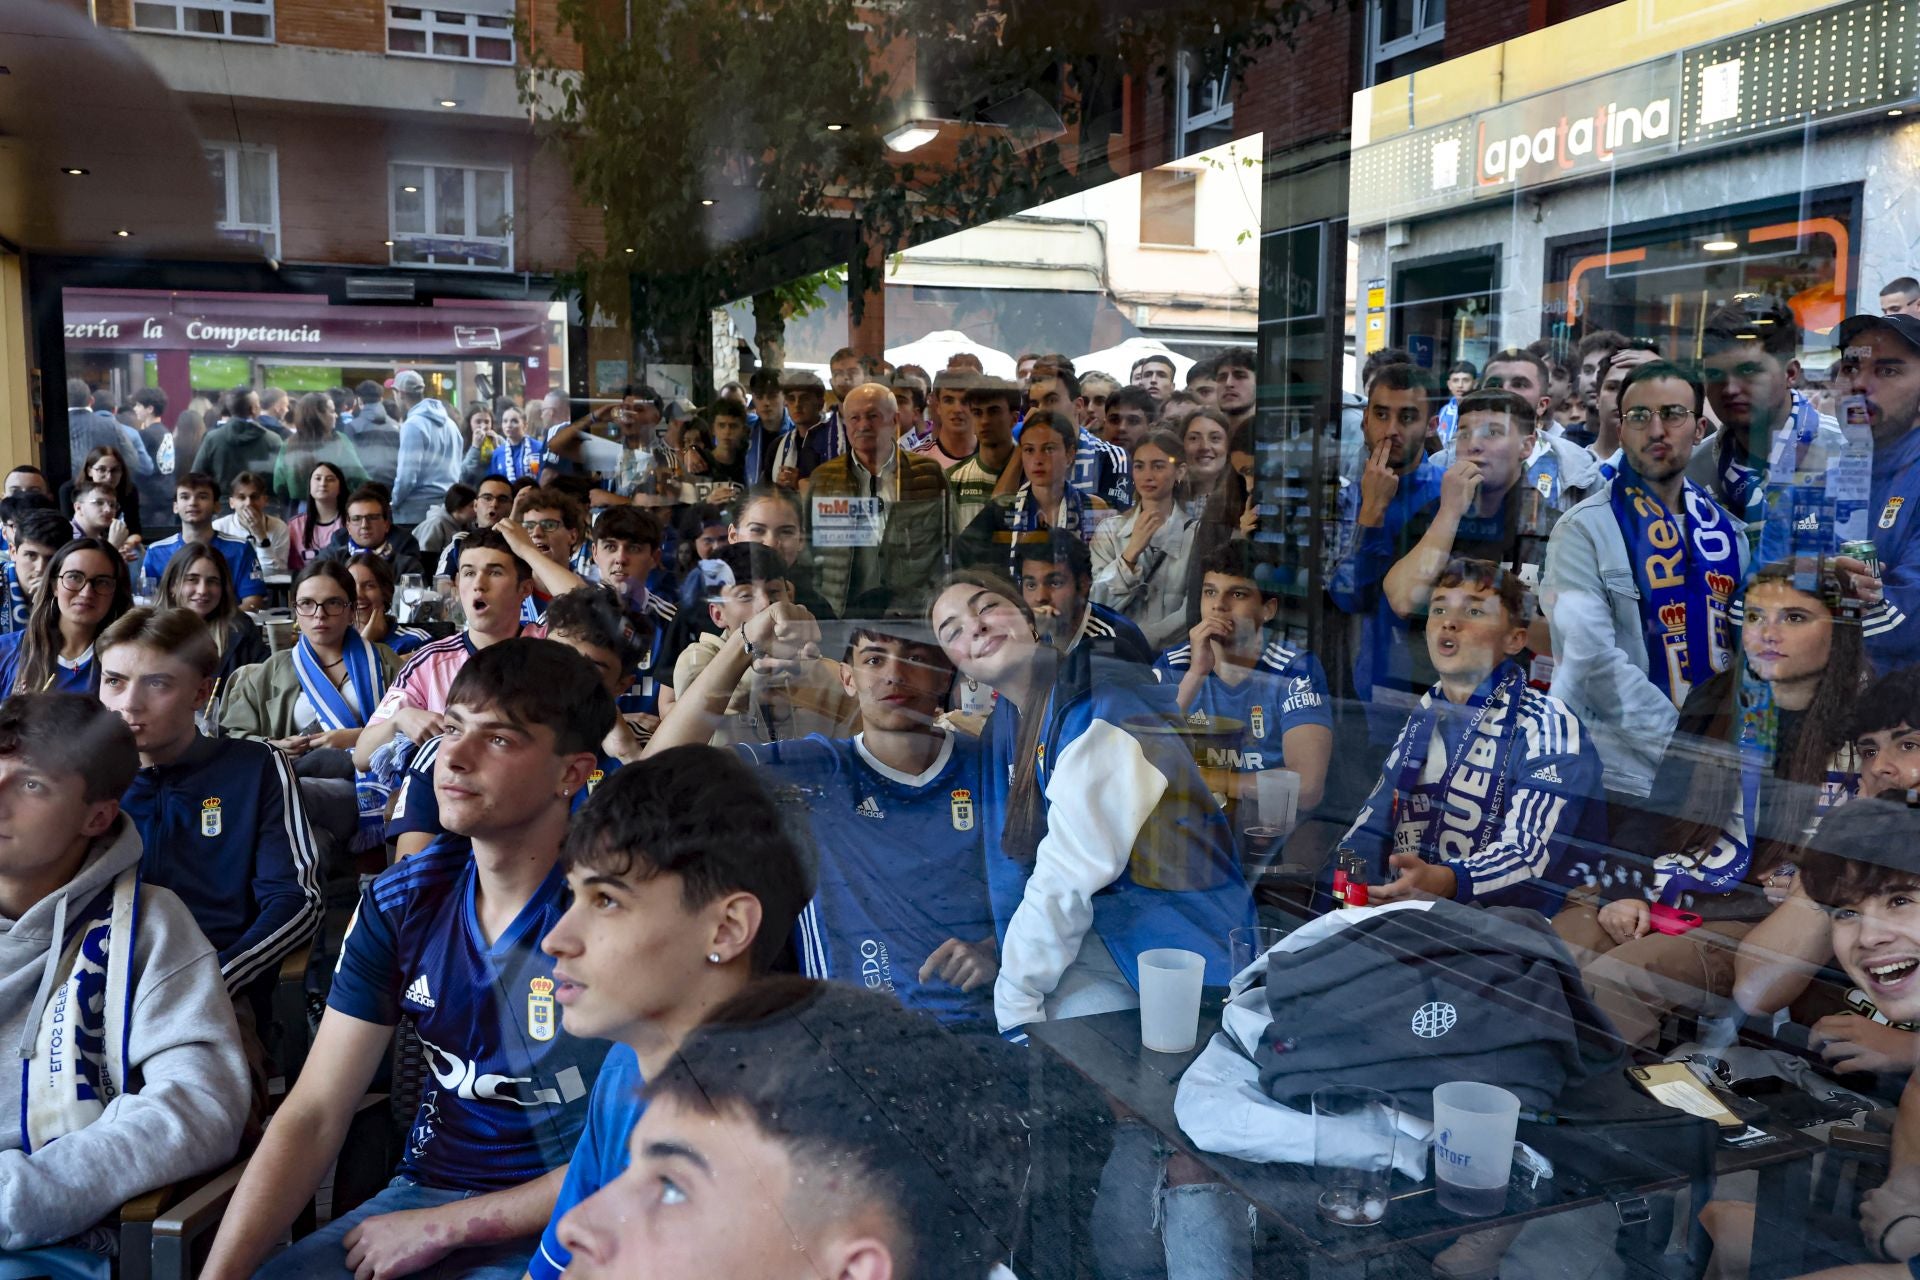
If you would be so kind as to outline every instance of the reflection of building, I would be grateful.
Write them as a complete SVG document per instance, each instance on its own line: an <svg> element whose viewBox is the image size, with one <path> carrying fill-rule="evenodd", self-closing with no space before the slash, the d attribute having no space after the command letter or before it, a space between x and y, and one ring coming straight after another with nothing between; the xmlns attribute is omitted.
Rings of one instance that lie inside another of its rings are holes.
<svg viewBox="0 0 1920 1280"><path fill-rule="evenodd" d="M1612 328L1658 340L1674 355L1691 355L1705 306L1746 291L1788 299L1801 323L1803 346L1825 364L1829 330L1847 312L1871 307L1880 285L1920 263L1920 233L1907 218L1863 215L1920 203L1920 124L1910 112L1920 91L1920 4L1912 0L1858 0L1828 7L1779 0L1759 7L1772 21L1724 35L1720 6L1694 2L1645 22L1646 9L1618 6L1429 70L1409 130L1406 85L1357 96L1352 218L1360 248L1360 277L1382 293L1364 301L1363 346L1402 345L1433 367L1545 336ZM1489 67L1594 66L1560 56L1573 48L1594 52L1600 73L1567 86L1488 74Z"/></svg>
<svg viewBox="0 0 1920 1280"><path fill-rule="evenodd" d="M1144 334L1198 359L1228 346L1251 344L1259 316L1261 137L1256 135L908 249L888 264L886 301L888 341L897 345L940 330L957 330L997 350L1089 352ZM820 364L846 340L846 300L836 293L825 308L788 327L787 344L792 363ZM748 307L733 309L734 324L751 333Z"/></svg>
<svg viewBox="0 0 1920 1280"><path fill-rule="evenodd" d="M184 407L194 393L214 397L234 385L277 386L292 394L390 378L397 364L416 369L428 379L431 393L454 405L479 399L481 378L493 390L523 401L537 399L548 390L554 340L551 304L471 301L405 308L329 305L324 297L281 294L207 294L69 288L64 297L67 372L121 396L142 385L159 385L173 404Z"/></svg>

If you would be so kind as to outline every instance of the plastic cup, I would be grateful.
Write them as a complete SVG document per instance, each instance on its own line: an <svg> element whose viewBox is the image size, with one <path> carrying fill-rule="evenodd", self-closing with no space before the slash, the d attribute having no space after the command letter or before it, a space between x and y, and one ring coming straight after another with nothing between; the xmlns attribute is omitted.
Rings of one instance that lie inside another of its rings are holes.
<svg viewBox="0 0 1920 1280"><path fill-rule="evenodd" d="M1267 926L1238 927L1230 931L1228 938L1231 973L1236 975L1242 972L1257 958L1263 956L1285 937L1285 931Z"/></svg>
<svg viewBox="0 0 1920 1280"><path fill-rule="evenodd" d="M1520 1101L1513 1093L1499 1087L1473 1082L1449 1082L1433 1090L1434 1134L1433 1148L1438 1204L1449 1211L1471 1217L1490 1217L1505 1210Z"/></svg>
<svg viewBox="0 0 1920 1280"><path fill-rule="evenodd" d="M1182 949L1164 948L1140 952L1138 959L1142 1042L1147 1049L1165 1053L1183 1053L1192 1050L1197 1039L1199 1009L1206 961L1200 954Z"/></svg>
<svg viewBox="0 0 1920 1280"><path fill-rule="evenodd" d="M1317 1206L1321 1218L1336 1225L1360 1227L1377 1225L1386 1215L1398 1131L1392 1098L1382 1091L1358 1086L1329 1086L1313 1092L1315 1180L1319 1187Z"/></svg>

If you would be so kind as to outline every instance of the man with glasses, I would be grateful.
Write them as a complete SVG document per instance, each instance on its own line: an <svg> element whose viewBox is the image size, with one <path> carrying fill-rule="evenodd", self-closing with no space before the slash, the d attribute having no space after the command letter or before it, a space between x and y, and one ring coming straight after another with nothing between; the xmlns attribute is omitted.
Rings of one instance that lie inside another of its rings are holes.
<svg viewBox="0 0 1920 1280"><path fill-rule="evenodd" d="M418 549L409 533L396 529L392 516L392 508L385 490L369 483L354 491L347 501L343 526L320 555L345 562L360 553L368 553L386 561L392 568L397 579L410 575L424 575L424 569Z"/></svg>
<svg viewBox="0 0 1920 1280"><path fill-rule="evenodd" d="M1542 593L1557 661L1550 689L1593 731L1609 790L1633 797L1646 796L1689 689L1730 666L1735 649L1728 606L1749 561L1743 524L1686 475L1706 394L1697 374L1657 359L1628 373L1621 392L1621 464L1609 484L1562 516L1549 542Z"/></svg>
<svg viewBox="0 0 1920 1280"><path fill-rule="evenodd" d="M481 478L476 487L474 502L474 530L493 528L511 513L515 492L514 485L502 476L490 475ZM449 592L458 566L459 547L470 531L464 530L454 533L441 553L435 573L435 587L444 594Z"/></svg>
<svg viewBox="0 0 1920 1280"><path fill-rule="evenodd" d="M257 558L250 543L218 535L213 526L220 492L213 475L196 471L181 475L176 482L174 512L180 521L180 532L158 541L146 549L141 568L141 576L157 584L174 556L189 542L200 542L219 552L228 563L239 608L249 610L265 607L267 596L265 584L261 582Z"/></svg>

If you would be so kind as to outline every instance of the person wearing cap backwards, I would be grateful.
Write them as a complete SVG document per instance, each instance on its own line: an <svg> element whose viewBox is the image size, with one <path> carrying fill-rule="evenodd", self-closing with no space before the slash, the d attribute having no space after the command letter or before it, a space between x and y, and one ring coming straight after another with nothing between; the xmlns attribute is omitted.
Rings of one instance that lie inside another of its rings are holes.
<svg viewBox="0 0 1920 1280"><path fill-rule="evenodd" d="M1874 448L1868 517L1880 566L1881 586L1888 602L1908 619L1920 608L1920 539L1914 534L1920 515L1920 397L1920 316L1901 314L1881 316L1861 314L1844 321L1837 331L1839 355L1834 368L1835 389L1864 397ZM1877 670L1890 671L1920 661L1920 627L1908 622L1868 637L1868 651Z"/></svg>
<svg viewBox="0 0 1920 1280"><path fill-rule="evenodd" d="M978 821L980 742L935 724L955 675L951 663L920 621L895 619L871 624L847 623L839 678L848 696L858 700L862 732L848 738L823 735L735 747L771 786L794 786L807 796L807 818L819 859L816 894L798 923L802 965L808 975L894 993L905 1005L950 1023L993 1027L997 950ZM725 725L732 695L752 667L764 681L772 665L799 673L821 665L821 628L804 608L778 602L735 628L655 731L644 752L649 758L675 746L709 742Z"/></svg>
<svg viewBox="0 0 1920 1280"><path fill-rule="evenodd" d="M452 421L441 401L427 396L425 381L417 371L403 369L394 378L394 388L404 411L392 496L394 522L408 530L427 518L435 508L441 506L447 489L458 481L465 447L460 428Z"/></svg>

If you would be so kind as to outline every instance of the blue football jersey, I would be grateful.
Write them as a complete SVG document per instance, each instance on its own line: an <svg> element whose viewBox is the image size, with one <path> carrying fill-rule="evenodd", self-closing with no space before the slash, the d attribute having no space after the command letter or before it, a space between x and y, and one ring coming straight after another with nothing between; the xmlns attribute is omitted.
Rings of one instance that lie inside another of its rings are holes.
<svg viewBox="0 0 1920 1280"><path fill-rule="evenodd" d="M619 1043L610 1048L592 1092L587 1123L570 1161L568 1171L540 1245L527 1266L533 1280L559 1280L571 1262L571 1253L558 1239L558 1226L568 1212L617 1178L629 1166L629 1137L645 1109L640 1068L633 1048Z"/></svg>
<svg viewBox="0 0 1920 1280"><path fill-rule="evenodd" d="M517 1186L569 1161L586 1121L589 1096L609 1044L570 1036L561 1031L552 978L553 961L538 946L570 902L565 876L557 865L509 927L490 946L480 932L475 907L477 876L467 839L449 835L382 873L367 887L343 942L328 1006L367 1022L394 1026L402 1015L412 1017L430 1071L400 1162L399 1173L430 1187L487 1192Z"/></svg>
<svg viewBox="0 0 1920 1280"><path fill-rule="evenodd" d="M646 654L633 670L633 683L617 700L617 708L624 715L643 714L658 715L661 687L671 684L673 660L678 654L669 652L669 634L677 614L677 607L665 597L650 592L643 603L632 611L637 625L644 627L650 635Z"/></svg>
<svg viewBox="0 0 1920 1280"><path fill-rule="evenodd" d="M1332 726L1326 676L1317 658L1269 639L1248 678L1234 686L1215 673L1208 675L1186 717L1197 724L1219 719L1245 726L1236 734L1227 734L1200 747L1203 765L1239 772L1255 772L1284 766L1283 741L1286 731L1308 725ZM1162 654L1153 664L1156 677L1176 691L1191 665L1191 646L1184 644Z"/></svg>
<svg viewBox="0 0 1920 1280"><path fill-rule="evenodd" d="M980 750L975 738L949 733L936 761L918 778L901 774L875 761L860 738L832 740L817 734L798 740L737 748L745 758L767 771L771 783L797 788L804 796L812 839L818 853L817 890L798 923L802 965L807 975L894 993L905 1005L949 1022L992 1022L992 983L966 993L934 976L923 982L918 974L929 956L950 938L975 944L994 937L994 920L981 852L978 801Z"/></svg>

